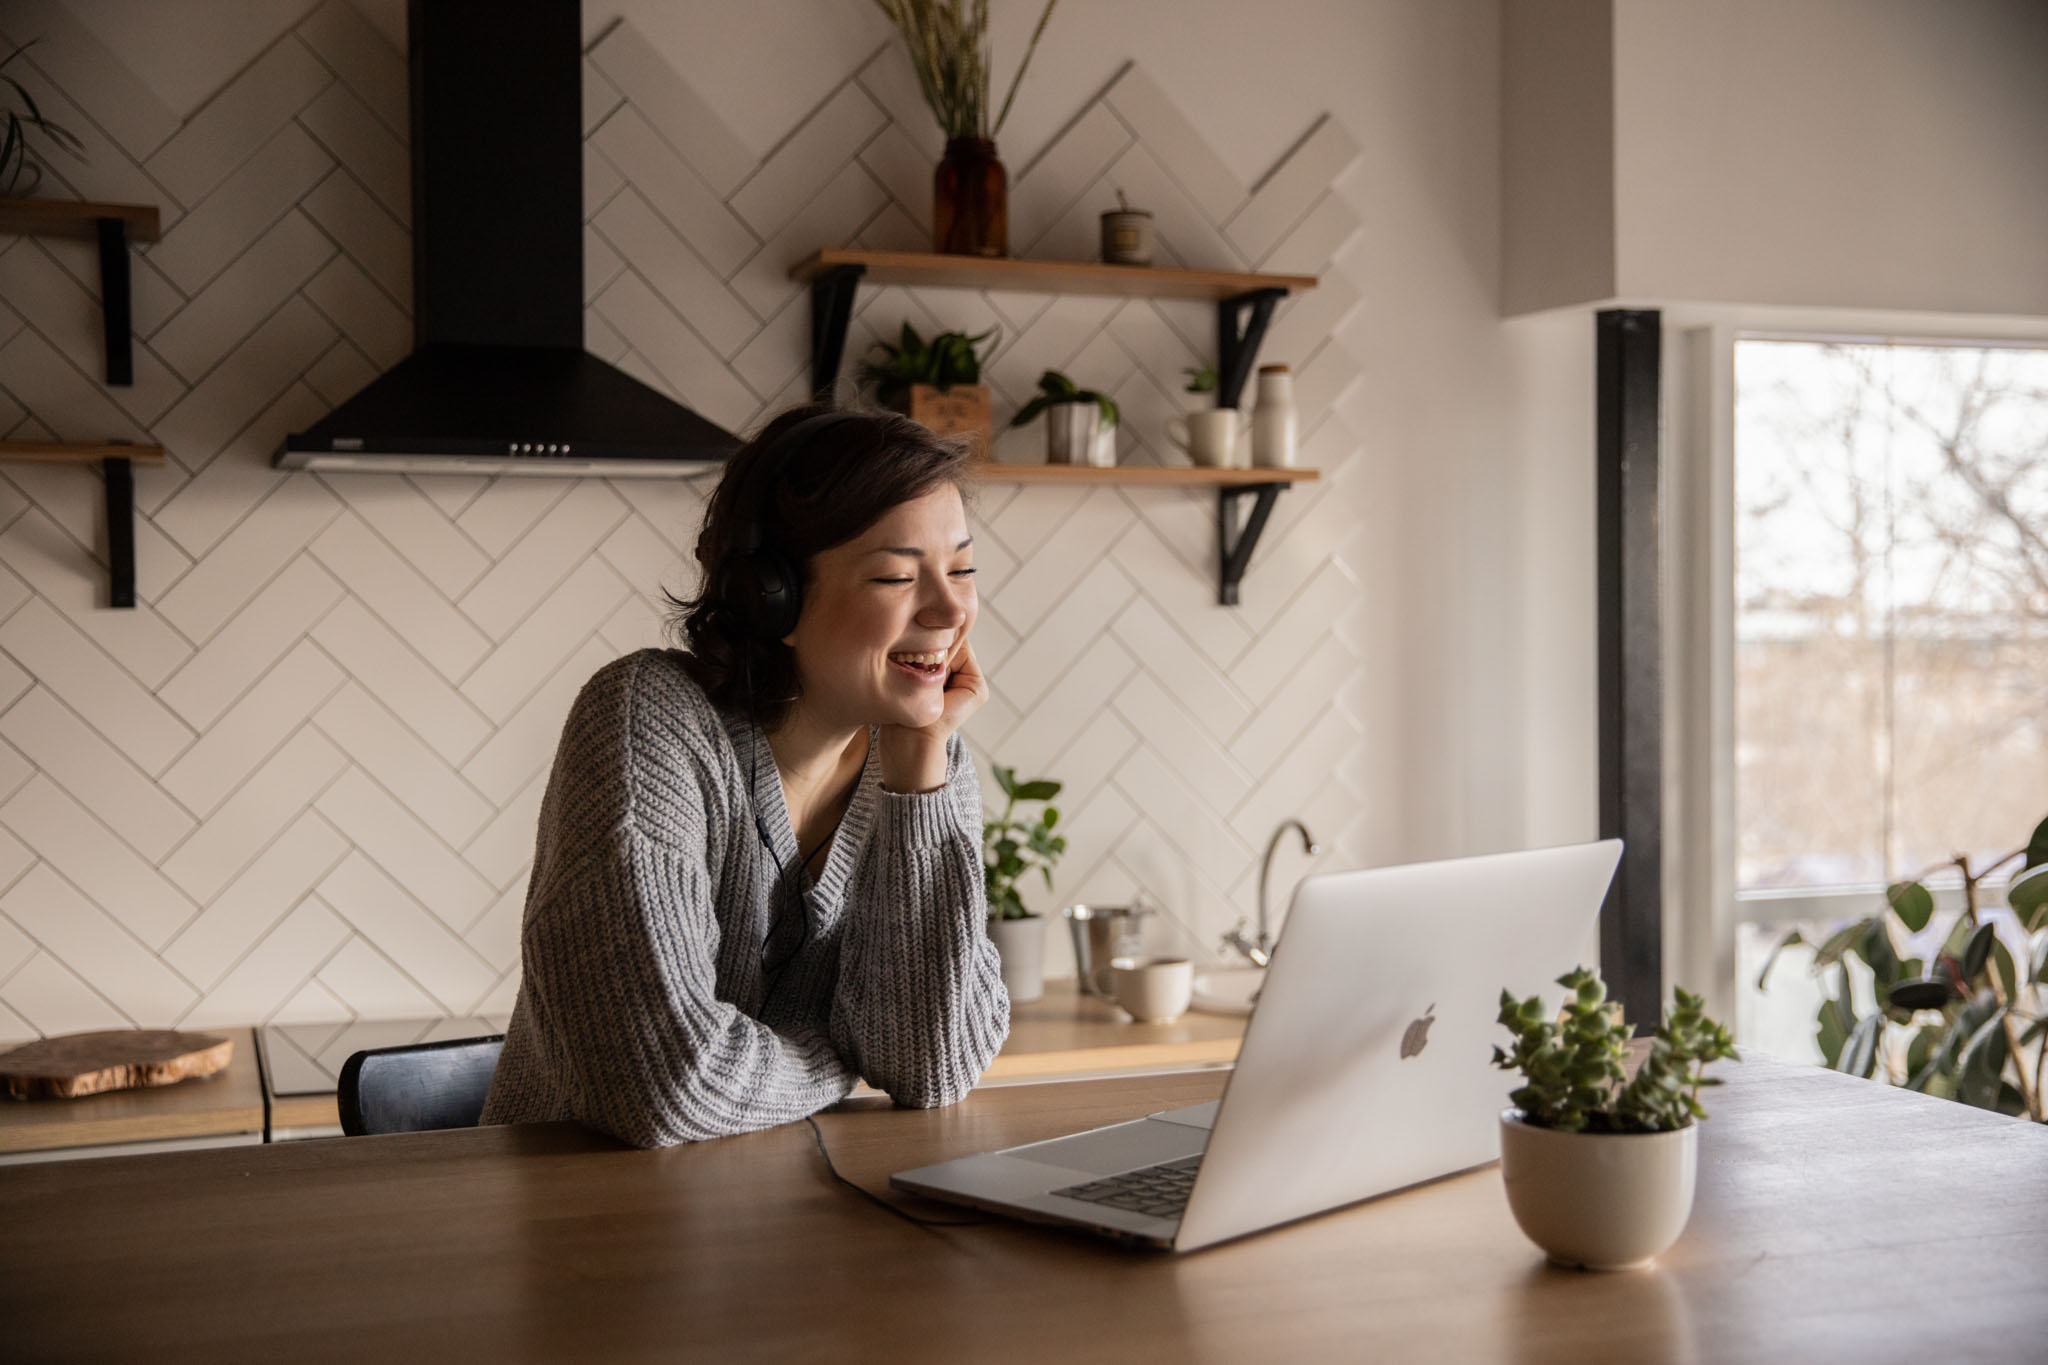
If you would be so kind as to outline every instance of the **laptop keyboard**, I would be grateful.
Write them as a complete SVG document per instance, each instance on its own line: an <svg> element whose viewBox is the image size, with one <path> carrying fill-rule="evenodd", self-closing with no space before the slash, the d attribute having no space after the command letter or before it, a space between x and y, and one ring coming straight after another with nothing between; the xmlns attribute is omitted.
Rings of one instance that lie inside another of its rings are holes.
<svg viewBox="0 0 2048 1365"><path fill-rule="evenodd" d="M1152 1216L1178 1217L1184 1210L1195 1181L1202 1154L1191 1156L1052 1191L1053 1194Z"/></svg>

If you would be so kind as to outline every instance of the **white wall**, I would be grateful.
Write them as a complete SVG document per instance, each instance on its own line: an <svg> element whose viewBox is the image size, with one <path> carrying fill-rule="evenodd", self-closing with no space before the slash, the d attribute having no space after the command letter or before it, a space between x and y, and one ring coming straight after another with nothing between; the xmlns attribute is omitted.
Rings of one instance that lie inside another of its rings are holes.
<svg viewBox="0 0 2048 1365"><path fill-rule="evenodd" d="M0 1036L98 1026L502 1010L517 983L516 928L538 786L568 694L599 661L654 638L656 585L680 586L698 498L687 486L279 475L267 467L274 442L404 349L408 292L396 0L293 5L7 2L0 25L65 31L35 53L96 155L69 175L78 194L165 202L166 241L137 253L138 386L108 392L94 374L90 253L57 242L0 242L0 432L157 435L173 463L139 479L140 609L99 609L95 487L83 474L0 467ZM1297 363L1321 485L1284 496L1235 610L1214 605L1214 502L1197 494L993 489L983 501L984 637L997 695L969 730L981 757L1063 777L1074 851L1045 907L1150 886L1190 925L1198 953L1252 904L1257 853L1278 817L1305 814L1339 866L1511 846L1570 827L1591 795L1546 784L1592 732L1573 640L1592 603L1574 545L1568 452L1521 439L1510 407L1578 338L1535 360L1498 325L1498 21L1493 5L1290 0L1249 21L1236 4L1065 3L1002 136L1020 248L1081 255L1113 180L1136 178L1178 226L1162 234L1186 262L1319 272L1323 288L1283 308L1266 358ZM615 78L591 99L591 348L736 427L800 395L808 307L782 268L825 240L915 246L934 140L878 16L835 0L676 5L587 6L585 31ZM992 373L1001 405L1015 405L1046 363L1104 377L1126 407L1125 459L1159 462L1178 371L1214 344L1203 307L870 290L853 341L899 320L1006 326ZM745 189L692 190L712 151L740 167ZM1032 15L1003 5L996 50L1012 61ZM1278 896L1309 864L1288 852L1275 863ZM1005 438L1005 458L1031 458L1035 432Z"/></svg>

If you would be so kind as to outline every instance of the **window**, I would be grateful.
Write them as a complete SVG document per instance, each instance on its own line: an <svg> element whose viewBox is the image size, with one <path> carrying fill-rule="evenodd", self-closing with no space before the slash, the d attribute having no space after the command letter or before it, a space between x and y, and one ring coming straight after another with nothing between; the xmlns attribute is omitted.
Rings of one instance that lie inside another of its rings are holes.
<svg viewBox="0 0 2048 1365"><path fill-rule="evenodd" d="M1794 922L1817 926L1866 913L1886 882L1925 873L1959 851L1983 862L2020 844L2048 806L2048 348L1744 337L1734 349L1734 830L1740 1017L1752 1026L1744 1039L1786 1055L1815 1056L1803 958L1782 964L1764 1000L1754 996L1763 953Z"/></svg>

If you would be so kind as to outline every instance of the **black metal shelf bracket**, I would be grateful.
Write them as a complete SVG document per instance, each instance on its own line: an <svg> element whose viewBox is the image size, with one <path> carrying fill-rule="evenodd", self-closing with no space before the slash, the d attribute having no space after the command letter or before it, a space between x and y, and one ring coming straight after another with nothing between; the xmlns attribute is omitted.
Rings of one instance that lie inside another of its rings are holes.
<svg viewBox="0 0 2048 1365"><path fill-rule="evenodd" d="M842 359L856 291L865 271L864 265L837 265L812 279L811 354L811 376L814 401L831 404Z"/></svg>
<svg viewBox="0 0 2048 1365"><path fill-rule="evenodd" d="M1217 407L1237 409L1275 307L1288 291L1278 287L1259 289L1218 301L1218 386Z"/></svg>
<svg viewBox="0 0 2048 1365"><path fill-rule="evenodd" d="M136 605L132 461L122 457L107 457L102 460L105 488L109 578L109 607L132 608Z"/></svg>
<svg viewBox="0 0 2048 1365"><path fill-rule="evenodd" d="M117 217L96 218L99 251L107 384L125 386L133 384L130 264L125 220Z"/></svg>
<svg viewBox="0 0 2048 1365"><path fill-rule="evenodd" d="M1221 487L1218 491L1219 605L1231 606L1239 605L1239 587L1252 554L1267 523L1278 494L1290 486L1284 482ZM1241 529L1238 525L1237 501L1248 495L1256 499Z"/></svg>

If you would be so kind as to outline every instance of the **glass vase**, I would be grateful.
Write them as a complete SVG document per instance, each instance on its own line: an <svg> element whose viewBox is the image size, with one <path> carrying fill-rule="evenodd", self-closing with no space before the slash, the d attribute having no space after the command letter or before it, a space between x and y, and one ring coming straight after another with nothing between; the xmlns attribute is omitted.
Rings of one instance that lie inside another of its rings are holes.
<svg viewBox="0 0 2048 1365"><path fill-rule="evenodd" d="M992 140L983 138L951 138L936 169L934 183L934 250L941 253L997 257L1007 257L1007 177Z"/></svg>

